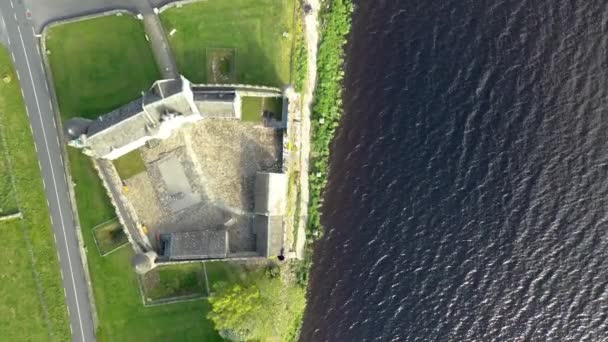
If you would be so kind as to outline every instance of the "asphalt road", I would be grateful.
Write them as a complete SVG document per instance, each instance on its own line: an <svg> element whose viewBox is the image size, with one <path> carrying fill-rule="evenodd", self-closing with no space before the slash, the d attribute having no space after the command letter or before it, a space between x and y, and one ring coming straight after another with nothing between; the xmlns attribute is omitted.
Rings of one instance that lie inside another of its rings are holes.
<svg viewBox="0 0 608 342"><path fill-rule="evenodd" d="M39 48L38 39L35 35L33 23L26 15L26 9L22 0L1 0L0 5L2 36L11 53L22 89L27 111L30 121L45 188L58 254L73 338L74 341L95 341L95 334L87 288L82 261L80 257L76 232L64 170L59 139Z"/></svg>

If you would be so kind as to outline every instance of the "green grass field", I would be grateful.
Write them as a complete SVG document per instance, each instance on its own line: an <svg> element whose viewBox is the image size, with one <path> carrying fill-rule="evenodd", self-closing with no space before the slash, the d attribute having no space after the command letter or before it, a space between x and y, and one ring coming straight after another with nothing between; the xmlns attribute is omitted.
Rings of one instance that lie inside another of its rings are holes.
<svg viewBox="0 0 608 342"><path fill-rule="evenodd" d="M293 35L293 15L295 0L235 0L231 1L209 0L175 8L169 9L160 15L166 32L176 31L169 39L180 71L193 82L204 83L212 81L207 73L208 65L206 50L213 48L231 48L236 50L235 76L238 83L254 84L280 87L290 83L290 60Z"/></svg>
<svg viewBox="0 0 608 342"><path fill-rule="evenodd" d="M43 341L47 340L68 341L71 337L60 272L46 201L28 119L26 114L17 79L7 52L4 48L0 46L0 76L9 75L11 80L8 84L0 80L0 134L5 140L15 185L19 207L24 215L24 219L0 223L3 246L0 250L0 259L4 261L0 273L1 286L0 305L0 334L2 340L11 341ZM3 204L11 193L3 191L0 195ZM3 163L2 177L9 177L7 165Z"/></svg>
<svg viewBox="0 0 608 342"><path fill-rule="evenodd" d="M152 301L156 300L182 296L197 295L203 296L207 294L203 271L203 267L201 263L164 266L160 266L142 276L142 285L146 299Z"/></svg>
<svg viewBox="0 0 608 342"><path fill-rule="evenodd" d="M129 263L134 251L130 248L122 248L104 257L100 256L95 245L92 228L114 217L115 212L88 158L79 151L69 148L72 177L74 181L80 219L95 296L99 320L98 341L220 341L209 320L204 320L209 306L203 301L190 302L152 307L143 307L136 277ZM145 40L141 22L128 16L116 17L112 16L59 26L52 29L48 46L51 51L50 60L62 116L65 119L77 116L93 117L119 106L139 96L141 90L147 89L159 76L150 49Z"/></svg>
<svg viewBox="0 0 608 342"><path fill-rule="evenodd" d="M54 27L49 31L46 43L60 107L61 115L65 119L77 116L88 118L95 118L140 96L140 92L148 90L154 81L160 78L150 47L145 37L142 23L130 16L124 15L97 18Z"/></svg>
<svg viewBox="0 0 608 342"><path fill-rule="evenodd" d="M135 150L128 153L113 161L113 163L119 175L122 180L126 180L146 170L146 167L139 150Z"/></svg>
<svg viewBox="0 0 608 342"><path fill-rule="evenodd" d="M13 188L11 177L11 172L9 164L9 160L5 146L4 141L0 139L0 207L0 215L5 215L14 213L18 211L17 205Z"/></svg>

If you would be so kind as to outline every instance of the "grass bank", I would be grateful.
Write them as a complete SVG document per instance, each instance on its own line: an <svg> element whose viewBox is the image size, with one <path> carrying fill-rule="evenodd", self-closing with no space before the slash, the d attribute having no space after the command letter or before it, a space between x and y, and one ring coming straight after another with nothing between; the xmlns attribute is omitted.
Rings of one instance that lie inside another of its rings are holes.
<svg viewBox="0 0 608 342"><path fill-rule="evenodd" d="M204 319L209 306L201 301L144 308L139 292L137 278L129 264L133 253L132 248L122 248L104 257L100 256L95 245L92 228L113 218L116 214L89 159L78 150L68 148L70 166L75 188L81 225L99 318L98 341L218 341L219 337L210 322ZM138 97L141 91L147 89L160 75L155 65L150 48L145 39L141 22L129 16L110 16L55 27L51 30L47 46L62 118L67 119L78 115L93 118Z"/></svg>
<svg viewBox="0 0 608 342"><path fill-rule="evenodd" d="M0 194L1 202L6 204L7 198L23 212L23 219L4 222L0 222L3 246L0 252L0 258L3 262L0 272L1 285L0 306L0 336L7 341L40 341L49 340L66 341L71 339L67 310L65 305L59 265L42 182L33 140L18 82L7 51L0 46L0 128L0 136L2 143L2 182L8 182L7 187L3 186Z"/></svg>
<svg viewBox="0 0 608 342"><path fill-rule="evenodd" d="M310 191L309 214L307 229L307 247L317 237L322 235L323 229L320 218L320 210L323 200L323 191L327 182L330 148L330 144L343 113L342 100L344 48L350 28L353 5L351 0L330 0L322 3L319 19L320 23L320 41L317 59L317 83L314 95L311 123L311 150L309 187ZM300 283L307 283L308 270L311 263L310 253L308 250L306 259L298 273Z"/></svg>
<svg viewBox="0 0 608 342"><path fill-rule="evenodd" d="M193 82L204 83L213 82L226 83L211 75L209 71L214 69L215 64L221 65L221 61L213 58L214 52L218 49L232 49L234 53L234 62L232 66L233 82L281 87L290 83L290 59L293 36L293 15L295 0L235 0L231 1L215 0L208 0L166 10L160 16L181 72Z"/></svg>

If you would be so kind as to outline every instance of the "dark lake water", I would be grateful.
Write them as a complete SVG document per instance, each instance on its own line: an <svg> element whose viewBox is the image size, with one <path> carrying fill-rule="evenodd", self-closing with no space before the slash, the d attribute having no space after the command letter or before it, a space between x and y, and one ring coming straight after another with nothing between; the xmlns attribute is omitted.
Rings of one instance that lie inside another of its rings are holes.
<svg viewBox="0 0 608 342"><path fill-rule="evenodd" d="M345 86L345 116L334 143L324 216L327 234L316 246L309 301L301 341L608 341L608 1L602 0L440 0L358 1L348 52Z"/></svg>

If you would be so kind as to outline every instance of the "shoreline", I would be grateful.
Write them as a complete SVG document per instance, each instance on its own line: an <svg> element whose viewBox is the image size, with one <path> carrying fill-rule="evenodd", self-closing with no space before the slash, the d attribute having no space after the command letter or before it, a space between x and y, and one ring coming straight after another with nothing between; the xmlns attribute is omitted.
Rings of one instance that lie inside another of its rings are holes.
<svg viewBox="0 0 608 342"><path fill-rule="evenodd" d="M324 228L320 220L323 194L328 177L330 145L343 113L342 102L342 94L344 70L344 51L351 24L351 15L354 8L352 0L313 0L302 4L305 8L305 26L310 27L312 19L316 25L312 33L305 29L308 58L308 74L303 101L302 115L310 125L308 134L310 144L307 153L301 153L307 172L302 172L301 182L303 203L308 213L302 216L306 220L301 220L298 229L298 237L302 231L306 235L306 239L298 239L298 244L302 244L303 253L302 262L296 273L300 283L307 287L310 270L312 266L312 243L322 237ZM312 15L306 15L307 8ZM311 57L311 49L315 55Z"/></svg>

